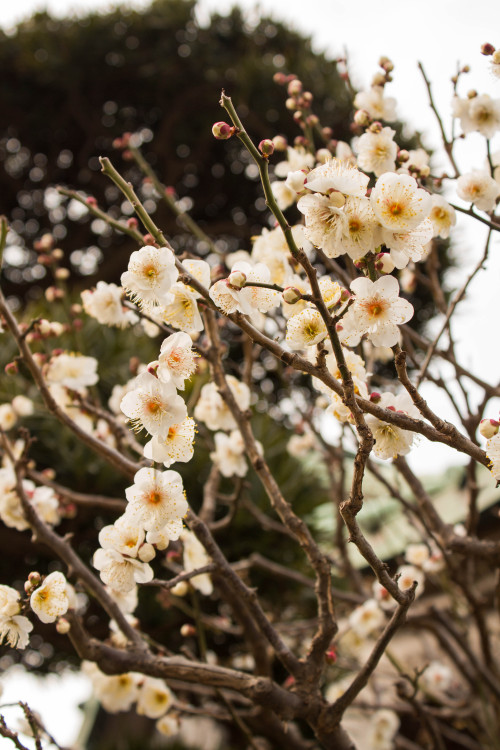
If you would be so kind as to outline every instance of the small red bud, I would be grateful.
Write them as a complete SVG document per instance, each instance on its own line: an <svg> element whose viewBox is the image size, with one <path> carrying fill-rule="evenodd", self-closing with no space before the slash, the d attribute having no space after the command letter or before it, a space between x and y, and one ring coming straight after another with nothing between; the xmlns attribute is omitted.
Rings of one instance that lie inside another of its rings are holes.
<svg viewBox="0 0 500 750"><path fill-rule="evenodd" d="M335 664L337 660L337 655L336 650L333 646L327 651L325 653L325 662L330 665Z"/></svg>
<svg viewBox="0 0 500 750"><path fill-rule="evenodd" d="M132 229L136 229L138 226L138 221L135 217L131 217L127 219L127 227L128 227Z"/></svg>
<svg viewBox="0 0 500 750"><path fill-rule="evenodd" d="M97 202L96 198L92 196L88 196L85 201L85 203L89 206L93 207L97 206Z"/></svg>
<svg viewBox="0 0 500 750"><path fill-rule="evenodd" d="M265 139L260 142L258 147L263 156L267 158L273 154L275 149L275 145L271 139Z"/></svg>
<svg viewBox="0 0 500 750"><path fill-rule="evenodd" d="M369 400L374 403L376 404L380 402L381 398L381 394L378 392L372 392L370 395Z"/></svg>
<svg viewBox="0 0 500 750"><path fill-rule="evenodd" d="M231 126L227 123L223 121L214 123L212 127L212 133L216 139L223 140L229 139L235 132L235 128Z"/></svg>
<svg viewBox="0 0 500 750"><path fill-rule="evenodd" d="M16 361L12 361L5 365L5 366L4 370L7 375L14 375L18 374L19 370L18 364Z"/></svg>
<svg viewBox="0 0 500 750"><path fill-rule="evenodd" d="M488 43L484 43L481 47L480 51L482 55L488 56L493 55L494 51L495 53L495 48L492 44Z"/></svg>

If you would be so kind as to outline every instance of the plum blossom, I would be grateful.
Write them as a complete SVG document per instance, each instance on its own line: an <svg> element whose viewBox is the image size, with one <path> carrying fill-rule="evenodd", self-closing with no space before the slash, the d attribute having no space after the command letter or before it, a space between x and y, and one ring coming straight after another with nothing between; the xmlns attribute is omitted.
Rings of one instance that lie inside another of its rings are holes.
<svg viewBox="0 0 500 750"><path fill-rule="evenodd" d="M432 206L431 195L417 185L416 179L408 175L387 172L379 177L371 193L370 198L373 210L377 218L383 227L394 232L405 233L417 228L420 223L428 216Z"/></svg>
<svg viewBox="0 0 500 750"><path fill-rule="evenodd" d="M167 468L176 462L187 462L192 458L194 451L195 423L193 419L188 417L178 424L171 425L165 438L154 437L144 446L144 456L154 461L163 463Z"/></svg>
<svg viewBox="0 0 500 750"><path fill-rule="evenodd" d="M92 563L95 568L100 571L101 580L112 589L118 592L125 594L131 591L135 588L136 583L146 583L153 579L153 571L149 564L143 562L135 558L123 555L110 545L109 548L98 548L94 554Z"/></svg>
<svg viewBox="0 0 500 750"><path fill-rule="evenodd" d="M381 629L385 623L385 616L375 599L369 599L353 610L349 617L349 624L356 634L362 638L367 638L376 631Z"/></svg>
<svg viewBox="0 0 500 750"><path fill-rule="evenodd" d="M157 375L160 380L164 382L172 381L176 388L184 391L184 380L189 379L196 369L196 354L193 350L191 337L186 332L179 332L170 336L163 341L161 345L158 361Z"/></svg>
<svg viewBox="0 0 500 750"><path fill-rule="evenodd" d="M341 333L341 341L348 346L355 345L363 334L367 333L373 344L377 346L391 346L397 343L399 336L398 326L408 321L413 316L413 307L408 301L399 298L399 284L393 276L384 276L373 282L367 278L357 278L351 283L350 287L355 296L354 302L342 320L343 329Z"/></svg>
<svg viewBox="0 0 500 750"><path fill-rule="evenodd" d="M455 117L459 117L462 129L465 134L475 131L479 132L486 138L491 139L500 128L500 99L493 99L487 94L483 94L464 99L455 96L452 102L452 112Z"/></svg>
<svg viewBox="0 0 500 750"><path fill-rule="evenodd" d="M327 335L327 331L326 326L318 310L312 308L308 308L288 319L287 324L286 342L290 348L294 350L303 349L321 342Z"/></svg>
<svg viewBox="0 0 500 750"><path fill-rule="evenodd" d="M175 257L172 250L163 247L159 248L148 245L131 254L127 271L121 275L121 284L129 296L142 307L146 309L169 303L171 299L170 290L178 277L178 273L175 263Z"/></svg>
<svg viewBox="0 0 500 750"><path fill-rule="evenodd" d="M46 379L49 384L55 384L72 390L79 391L88 386L92 386L98 382L97 367L97 362L96 358L81 355L71 352L66 353L64 352L51 358L45 369L44 374Z"/></svg>
<svg viewBox="0 0 500 750"><path fill-rule="evenodd" d="M490 212L494 210L496 204L496 200L500 195L500 185L490 175L489 171L485 169L481 170L476 169L466 174L460 176L457 181L457 195L463 200L474 204L478 209Z"/></svg>
<svg viewBox="0 0 500 750"><path fill-rule="evenodd" d="M153 531L163 529L168 525L171 534L170 539L177 539L182 528L182 519L188 509L181 477L177 472L170 470L163 472L150 468L140 468L134 477L134 484L125 490L126 498L129 504L126 511L128 517L137 521L148 531Z"/></svg>
<svg viewBox="0 0 500 750"><path fill-rule="evenodd" d="M40 586L31 594L30 601L31 608L43 623L49 623L54 622L57 618L66 613L69 607L69 602L67 590L67 582L64 576L61 572L56 571L48 575Z"/></svg>
<svg viewBox="0 0 500 750"><path fill-rule="evenodd" d="M432 194L432 207L429 216L433 226L433 236L439 236L444 239L449 238L450 228L456 224L456 213L454 208L441 196L437 194Z"/></svg>
<svg viewBox="0 0 500 750"><path fill-rule="evenodd" d="M138 676L132 673L127 673L116 675L106 675L99 670L96 665L92 664L92 668L84 670L91 677L95 695L102 705L104 709L110 713L115 713L123 711L128 711L137 699L138 691Z"/></svg>
<svg viewBox="0 0 500 750"><path fill-rule="evenodd" d="M312 168L314 164L314 156L303 147L292 148L294 147L287 147L287 160L279 162L275 167L275 176L282 178L286 178L290 172L294 172L299 170Z"/></svg>
<svg viewBox="0 0 500 750"><path fill-rule="evenodd" d="M494 478L498 481L500 481L500 433L498 433L486 442L486 454L490 462L490 470Z"/></svg>
<svg viewBox="0 0 500 750"><path fill-rule="evenodd" d="M137 377L134 389L125 394L121 402L120 408L137 430L146 429L148 433L159 438L166 439L170 427L181 422L188 415L184 400L178 395L173 382L164 382L149 372L145 372Z"/></svg>
<svg viewBox="0 0 500 750"><path fill-rule="evenodd" d="M366 420L375 440L373 451L378 458L385 459L393 458L399 455L408 455L413 445L415 433L410 430L405 430L391 423L383 421L372 415L367 415ZM391 393L383 393L378 403L381 407L399 411L403 411L411 416L417 416L418 413L406 394L395 395Z"/></svg>
<svg viewBox="0 0 500 750"><path fill-rule="evenodd" d="M15 648L24 649L28 643L29 638L28 634L33 628L32 623L25 617L19 614L21 610L20 595L16 590L6 585L0 585L0 644L6 641L10 647Z"/></svg>
<svg viewBox="0 0 500 750"><path fill-rule="evenodd" d="M345 198L339 193L333 193L329 196L318 194L311 194L303 196L298 202L297 207L305 215L306 229L306 236L316 247L320 247L328 257L335 258L344 253L345 251L340 244L342 236L346 234L348 230L347 217L341 209L345 202Z"/></svg>
<svg viewBox="0 0 500 750"><path fill-rule="evenodd" d="M173 701L173 695L162 679L150 677L145 677L139 687L137 699L137 713L153 719L157 719L167 713Z"/></svg>
<svg viewBox="0 0 500 750"><path fill-rule="evenodd" d="M264 283L270 283L270 271L262 262L252 267L249 263L241 261L232 266L231 275L237 272L241 272L243 280L243 286L239 288L232 285L229 279L223 279L215 283L210 290L210 296L217 306L228 315L238 310L247 315L252 316L256 311L267 312L280 304L280 298L278 292L265 288L251 286L251 282ZM250 286L245 286L246 282Z"/></svg>
<svg viewBox="0 0 500 750"><path fill-rule="evenodd" d="M189 572L205 566L210 563L210 559L203 546L194 534L189 529L184 528L180 536L183 546L183 564L185 572ZM213 587L210 575L207 573L202 573L190 579L191 585L205 595L208 596L212 593Z"/></svg>
<svg viewBox="0 0 500 750"><path fill-rule="evenodd" d="M369 180L368 176L364 174L356 168L340 161L338 159L332 158L320 166L317 167L307 174L305 185L310 191L328 194L334 191L338 191L345 196L351 196L361 198L365 196Z"/></svg>
<svg viewBox="0 0 500 750"><path fill-rule="evenodd" d="M84 310L89 316L94 318L103 325L114 326L121 328L125 328L139 320L138 316L132 311L127 309L123 306L122 299L124 292L123 288L119 287L115 284L102 281L98 281L96 288L93 290L84 290L81 294Z"/></svg>
<svg viewBox="0 0 500 750"><path fill-rule="evenodd" d="M238 430L234 430L228 435L220 431L214 435L215 447L215 451L210 453L210 458L218 468L222 475L226 477L237 476L242 477L246 475L248 468L245 458L245 446L241 434Z"/></svg>
<svg viewBox="0 0 500 750"><path fill-rule="evenodd" d="M400 721L398 716L395 711L388 709L382 709L375 712L370 721L368 733L368 739L370 750L393 750L394 746L393 740L400 726Z"/></svg>
<svg viewBox="0 0 500 750"><path fill-rule="evenodd" d="M430 219L426 218L415 228L406 232L396 232L386 229L382 229L382 241L390 251L390 256L396 268L401 269L405 268L411 260L417 262L427 255L425 248L432 238L434 233L433 225Z"/></svg>
<svg viewBox="0 0 500 750"><path fill-rule="evenodd" d="M194 415L195 419L199 420L205 423L210 430L219 430L228 431L236 429L237 425L228 407L219 392L215 383L207 383L202 387L199 400L195 408ZM226 381L240 409L244 411L248 409L250 405L250 391L247 385L237 380L234 376L228 375Z"/></svg>
<svg viewBox="0 0 500 750"><path fill-rule="evenodd" d="M389 127L384 127L378 132L373 132L369 130L359 137L356 142L357 158L357 163L359 168L367 172L373 172L377 178L387 172L395 171L398 148L394 138L396 131Z"/></svg>
<svg viewBox="0 0 500 750"><path fill-rule="evenodd" d="M354 102L354 106L358 109L365 110L373 120L384 120L391 123L397 119L396 110L396 99L392 97L384 97L384 87L376 85L366 90L357 93Z"/></svg>

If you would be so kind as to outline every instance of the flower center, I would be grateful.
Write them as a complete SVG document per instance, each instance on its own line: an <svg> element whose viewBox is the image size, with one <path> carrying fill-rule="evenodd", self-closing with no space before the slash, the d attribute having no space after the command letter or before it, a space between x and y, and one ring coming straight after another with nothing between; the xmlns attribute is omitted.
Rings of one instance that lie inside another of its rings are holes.
<svg viewBox="0 0 500 750"><path fill-rule="evenodd" d="M162 495L160 491L156 489L156 490L151 491L148 496L148 502L154 505L156 505L162 502Z"/></svg>

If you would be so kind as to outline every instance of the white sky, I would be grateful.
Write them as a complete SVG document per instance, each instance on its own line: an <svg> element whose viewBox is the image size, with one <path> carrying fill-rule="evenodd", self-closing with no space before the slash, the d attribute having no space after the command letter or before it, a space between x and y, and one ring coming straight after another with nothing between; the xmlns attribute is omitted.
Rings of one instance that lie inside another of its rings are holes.
<svg viewBox="0 0 500 750"><path fill-rule="evenodd" d="M500 81L488 73L488 60L479 54L481 43L488 42L500 46L500 3L493 0L424 0L418 2L407 0L351 0L267 0L258 5L261 12L272 15L313 38L314 50L326 52L333 57L348 52L351 75L356 87L368 86L381 54L390 57L395 64L394 81L386 92L398 99L398 116L426 134L423 142L433 148L439 148L439 134L428 104L425 88L416 66L420 59L433 83L433 92L449 127L450 77L455 73L458 62L471 65L472 73L465 77L461 93L462 97L470 87L500 98ZM475 284L462 308L455 330L466 361L477 374L496 383L499 379L499 356L491 330L497 321L490 311L498 307L498 292L500 277L500 241L496 238L492 243L487 278ZM18 0L14 3L0 0L0 27L8 28L35 10L46 9L60 15L94 9L109 9L113 4L99 0ZM480 226L467 217L459 217L459 228L455 235L461 259L453 282L458 286L480 256L485 234ZM420 471L439 470L450 461L450 452L439 445L430 445L424 439L411 456L413 466ZM478 137L469 138L456 149L462 170L483 166L485 142ZM198 17L204 21L212 10L223 13L236 3L254 15L256 4L251 0L198 0ZM71 725L63 726L56 720L48 726L62 742L71 742ZM430 389L425 393L434 409L441 412L443 406L436 393ZM68 694L65 689L57 693L55 683L51 690L51 704ZM436 158L434 165L445 167L446 159ZM41 695L34 707L45 711ZM147 6L145 0L135 0L134 7ZM27 688L25 683L19 683L22 698ZM492 150L500 148L498 134ZM497 405L488 415L496 417ZM444 415L454 420L452 412Z"/></svg>

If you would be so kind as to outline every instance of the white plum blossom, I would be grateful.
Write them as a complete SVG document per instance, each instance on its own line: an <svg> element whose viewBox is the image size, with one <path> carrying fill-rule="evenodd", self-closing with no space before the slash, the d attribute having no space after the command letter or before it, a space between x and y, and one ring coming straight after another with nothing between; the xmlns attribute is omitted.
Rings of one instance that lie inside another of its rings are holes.
<svg viewBox="0 0 500 750"><path fill-rule="evenodd" d="M290 172L294 172L299 170L312 168L314 164L314 156L303 147L292 148L294 147L287 147L287 160L279 162L275 167L274 171L276 176L282 178L286 178Z"/></svg>
<svg viewBox="0 0 500 750"><path fill-rule="evenodd" d="M369 199L365 198L354 198L348 197L343 208L343 212L346 218L346 225L342 234L339 239L339 249L344 253L348 254L353 260L357 260L375 249L380 243L378 225Z"/></svg>
<svg viewBox="0 0 500 750"><path fill-rule="evenodd" d="M395 573L399 577L397 582L399 587L402 591L406 591L412 587L415 581L417 584L415 595L417 597L423 593L423 589L425 577L422 570L413 565L401 565Z"/></svg>
<svg viewBox="0 0 500 750"><path fill-rule="evenodd" d="M126 673L118 675L106 675L95 667L90 673L96 698L99 700L105 710L110 713L115 713L123 711L128 711L137 699L138 691L138 676L132 673Z"/></svg>
<svg viewBox="0 0 500 750"><path fill-rule="evenodd" d="M386 621L384 613L380 608L375 599L369 599L353 610L349 617L349 624L356 634L362 638L366 638L382 628Z"/></svg>
<svg viewBox="0 0 500 750"><path fill-rule="evenodd" d="M189 379L196 369L196 354L193 350L191 337L186 332L178 332L168 337L162 342L158 359L157 377L164 382L171 380L177 389L184 390L184 380Z"/></svg>
<svg viewBox="0 0 500 750"><path fill-rule="evenodd" d="M427 692L437 696L441 695L451 687L453 680L453 674L450 668L441 662L437 661L432 661L427 667L420 678L419 682L424 687Z"/></svg>
<svg viewBox="0 0 500 750"><path fill-rule="evenodd" d="M182 520L188 509L181 477L177 472L170 470L163 472L150 468L143 467L134 475L134 484L125 490L126 498L129 504L126 513L128 517L134 519L148 531L157 531L165 528L168 524L171 534L170 539L177 539L182 527Z"/></svg>
<svg viewBox="0 0 500 750"><path fill-rule="evenodd" d="M369 177L354 167L333 158L317 167L307 174L305 185L309 191L323 193L327 195L334 191L340 192L345 196L351 196L361 198L365 196L369 180Z"/></svg>
<svg viewBox="0 0 500 750"><path fill-rule="evenodd" d="M137 699L137 713L153 719L157 719L167 713L173 701L173 695L162 679L150 677L145 677L140 684Z"/></svg>
<svg viewBox="0 0 500 750"><path fill-rule="evenodd" d="M270 283L270 271L264 263L259 263L254 266L242 261L237 263L232 267L231 274L239 271L244 275L245 283L250 285L239 288L232 285L229 279L223 279L215 283L210 290L210 297L226 314L230 314L238 310L244 314L251 316L257 311L267 312L280 304L280 298L278 292L270 289L251 286L251 282Z"/></svg>
<svg viewBox="0 0 500 750"><path fill-rule="evenodd" d="M296 350L303 349L321 342L327 335L327 331L326 326L318 310L312 308L308 308L288 319L287 324L286 342L292 350Z"/></svg>
<svg viewBox="0 0 500 750"><path fill-rule="evenodd" d="M463 200L474 204L478 209L490 212L494 210L496 204L496 200L500 195L500 185L491 176L487 169L480 170L476 169L468 173L460 176L457 181L457 195Z"/></svg>
<svg viewBox="0 0 500 750"><path fill-rule="evenodd" d="M178 424L171 425L165 438L154 437L144 446L144 456L156 462L163 463L167 468L176 462L188 462L192 458L194 451L195 423L192 418L188 417Z"/></svg>
<svg viewBox="0 0 500 750"><path fill-rule="evenodd" d="M27 417L33 415L34 411L34 405L33 401L29 398L21 394L16 396L12 400L12 407L18 416L23 417Z"/></svg>
<svg viewBox="0 0 500 750"><path fill-rule="evenodd" d="M368 414L365 421L372 432L375 442L373 450L375 456L381 459L393 458L399 455L408 455L413 445L415 433L410 430L405 430L391 423L383 421L372 415ZM418 413L406 394L395 395L391 393L383 393L378 404L380 407L402 412L416 417Z"/></svg>
<svg viewBox="0 0 500 750"><path fill-rule="evenodd" d="M392 97L384 97L384 88L381 86L372 86L371 88L357 93L354 102L354 106L358 109L365 110L373 120L384 120L391 123L397 119L396 110L396 99Z"/></svg>
<svg viewBox="0 0 500 750"><path fill-rule="evenodd" d="M368 741L370 750L393 750L394 746L393 740L400 726L400 721L398 716L395 711L388 709L382 709L375 712L371 718L368 731Z"/></svg>
<svg viewBox="0 0 500 750"><path fill-rule="evenodd" d="M379 177L370 195L371 204L375 214L382 226L394 232L405 233L417 228L420 223L428 216L432 207L431 195L417 185L416 179L408 175L389 172Z"/></svg>
<svg viewBox="0 0 500 750"><path fill-rule="evenodd" d="M43 623L48 623L55 622L57 618L65 614L69 607L69 602L67 590L67 582L64 576L61 572L56 571L48 575L40 586L31 594L30 601L30 607Z"/></svg>
<svg viewBox="0 0 500 750"><path fill-rule="evenodd" d="M92 357L85 356L72 352L64 352L51 358L44 371L45 378L49 384L55 384L67 388L71 390L80 391L85 387L94 385L98 382L97 365L97 360Z"/></svg>
<svg viewBox="0 0 500 750"><path fill-rule="evenodd" d="M313 432L309 430L305 430L303 434L292 435L287 444L287 450L290 455L296 458L302 458L306 456L317 447L317 444L315 436Z"/></svg>
<svg viewBox="0 0 500 750"><path fill-rule="evenodd" d="M303 196L298 202L297 207L305 215L306 231L306 236L316 247L320 247L328 257L335 258L346 252L341 245L341 238L348 230L347 218L342 209L346 199L339 193L332 193L329 197L317 193Z"/></svg>
<svg viewBox="0 0 500 750"><path fill-rule="evenodd" d="M367 131L356 140L357 161L358 167L366 172L373 172L377 178L387 172L395 171L398 148L394 138L396 131L387 126L383 128L378 132Z"/></svg>
<svg viewBox="0 0 500 750"><path fill-rule="evenodd" d="M124 556L137 557L138 552L141 545L144 541L145 533L141 527L133 523L125 515L116 520L114 524L103 527L99 533L99 543L103 549L112 549Z"/></svg>
<svg viewBox="0 0 500 750"><path fill-rule="evenodd" d="M493 99L487 94L483 94L464 99L455 96L452 102L452 112L455 117L459 117L462 129L465 134L475 131L479 132L486 138L491 139L500 128L500 99Z"/></svg>
<svg viewBox="0 0 500 750"><path fill-rule="evenodd" d="M183 564L185 572L189 572L205 566L211 562L210 558L202 545L194 534L189 529L184 528L180 536L183 546ZM191 585L205 595L208 596L212 593L213 587L210 575L206 572L189 579Z"/></svg>
<svg viewBox="0 0 500 750"><path fill-rule="evenodd" d="M148 245L131 254L127 271L121 275L121 284L133 301L146 309L169 303L171 299L170 290L178 277L178 273L175 263L175 257L172 250L163 247L159 248Z"/></svg>
<svg viewBox="0 0 500 750"><path fill-rule="evenodd" d="M286 182L280 181L273 181L271 184L271 189L279 209L283 211L295 203L297 199L297 192L290 187L289 188L288 179Z"/></svg>
<svg viewBox="0 0 500 750"><path fill-rule="evenodd" d="M405 554L405 558L409 564L419 567L422 567L427 560L428 560L430 556L430 552L428 546L425 544L422 543L418 544L410 544L407 548Z"/></svg>
<svg viewBox="0 0 500 750"><path fill-rule="evenodd" d="M29 639L28 633L34 628L29 619L19 614L21 610L20 595L16 590L6 585L1 584L0 587L0 644L2 644L5 640L10 647L15 648L24 649L28 643Z"/></svg>
<svg viewBox="0 0 500 750"><path fill-rule="evenodd" d="M410 261L418 262L427 256L425 248L432 238L434 233L433 223L428 217L415 228L406 232L396 232L383 228L381 234L383 242L390 251L390 256L394 264L397 269L402 269L406 267Z"/></svg>
<svg viewBox="0 0 500 750"><path fill-rule="evenodd" d="M242 477L246 475L248 468L245 458L245 446L241 434L238 430L234 430L228 435L220 431L214 435L215 447L215 451L210 453L210 458L218 468L222 475L226 477L237 476Z"/></svg>
<svg viewBox="0 0 500 750"><path fill-rule="evenodd" d="M498 481L500 481L500 432L487 441L486 446L486 454L490 462L490 470L494 478Z"/></svg>
<svg viewBox="0 0 500 750"><path fill-rule="evenodd" d="M351 289L355 296L354 302L342 320L341 341L349 346L356 344L364 333L368 334L370 339L375 346L391 346L397 343L399 339L399 331L398 326L408 321L413 316L413 307L408 301L399 298L399 284L393 276L384 276L373 282L367 278L357 278L351 284Z"/></svg>
<svg viewBox="0 0 500 750"><path fill-rule="evenodd" d="M178 719L173 717L169 715L163 715L156 723L156 728L158 732L163 735L168 737L176 735L179 731L179 724Z"/></svg>
<svg viewBox="0 0 500 750"><path fill-rule="evenodd" d="M148 433L159 438L166 438L171 426L179 423L185 419L187 412L184 400L178 395L173 382L165 382L149 372L145 372L137 377L134 390L130 391L123 396L120 408L137 430L146 429Z"/></svg>
<svg viewBox="0 0 500 750"><path fill-rule="evenodd" d="M207 290L209 289L211 277L211 270L209 265L206 261L194 259L185 259L182 264L183 268ZM194 287L189 286L189 288L198 299L202 296Z"/></svg>
<svg viewBox="0 0 500 750"><path fill-rule="evenodd" d="M456 213L454 208L441 196L437 194L432 194L432 207L429 216L433 226L433 236L439 236L444 239L449 238L450 228L456 224Z"/></svg>
<svg viewBox="0 0 500 750"><path fill-rule="evenodd" d="M210 430L219 430L228 431L236 429L237 425L228 407L219 392L215 383L207 383L202 387L199 400L195 408L194 415L195 419L204 422ZM228 385L240 409L244 411L248 409L250 405L250 390L246 384L236 379L234 376L228 375L226 379Z"/></svg>
<svg viewBox="0 0 500 750"><path fill-rule="evenodd" d="M124 293L124 289L113 283L107 283L103 281L98 281L95 289L82 291L81 296L84 310L89 316L94 318L103 325L114 326L121 328L125 328L139 320L138 316L132 311L124 307L122 300Z"/></svg>
<svg viewBox="0 0 500 750"><path fill-rule="evenodd" d="M203 324L197 302L199 295L193 288L180 282L176 282L170 289L170 299L171 301L159 308L155 314L158 320L187 333L195 333L203 330Z"/></svg>
<svg viewBox="0 0 500 750"><path fill-rule="evenodd" d="M126 594L134 589L137 583L145 583L151 581L154 575L152 568L147 564L135 558L123 555L111 546L108 548L98 548L94 554L92 563L95 568L100 571L101 580L112 589L118 592Z"/></svg>
<svg viewBox="0 0 500 750"><path fill-rule="evenodd" d="M11 404L6 403L0 405L0 428L5 431L9 431L11 429L17 424L18 416L15 410Z"/></svg>

